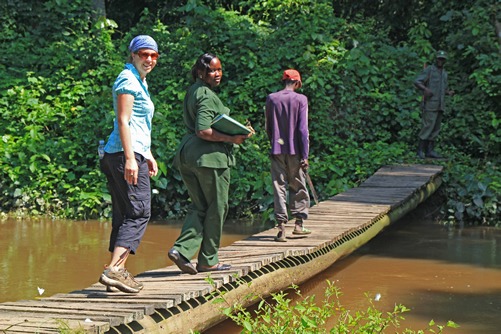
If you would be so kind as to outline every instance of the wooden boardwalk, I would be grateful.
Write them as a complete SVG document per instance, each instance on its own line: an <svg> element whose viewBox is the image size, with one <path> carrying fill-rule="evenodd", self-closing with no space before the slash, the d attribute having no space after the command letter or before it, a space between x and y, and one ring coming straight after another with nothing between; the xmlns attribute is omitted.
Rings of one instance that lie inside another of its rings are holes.
<svg viewBox="0 0 501 334"><path fill-rule="evenodd" d="M102 285L98 283L81 290L40 299L0 303L0 333L57 333L62 329L83 330L89 333L188 333L192 330L202 331L224 319L217 304L211 302L215 291L224 291L226 300L231 303L237 301L245 305L252 304L244 298L250 293L265 296L303 282L329 267L338 259L348 255L371 239L392 222L396 221L430 196L441 184L442 167L433 165L384 166L361 185L335 196L312 207L307 225L313 232L310 236L290 238L287 243L277 243L273 241L277 229L267 230L236 242L220 250L220 261L232 264L232 270L220 273L200 273L196 275L181 274L176 265L142 273L136 278L144 284L144 288L139 294L107 293ZM289 236L294 224L287 225ZM208 282L208 275L213 282Z"/></svg>

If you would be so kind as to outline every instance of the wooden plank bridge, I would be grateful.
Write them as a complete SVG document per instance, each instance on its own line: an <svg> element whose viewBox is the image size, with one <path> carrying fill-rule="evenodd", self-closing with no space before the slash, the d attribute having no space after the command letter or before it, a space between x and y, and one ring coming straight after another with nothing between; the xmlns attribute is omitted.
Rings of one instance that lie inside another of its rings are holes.
<svg viewBox="0 0 501 334"><path fill-rule="evenodd" d="M65 329L91 333L188 333L192 331L202 331L225 319L217 305L211 302L216 291L224 291L224 298L231 303L237 301L245 305L251 305L244 297L252 293L264 296L300 284L332 265L336 260L349 254L371 239L391 223L399 219L429 197L441 184L442 167L435 165L400 165L383 167L358 187L339 194L312 207L307 224L313 233L306 237L294 237L291 232L294 224L287 224L289 238L287 243L274 243L275 229L270 229L236 242L220 249L220 261L232 264L232 270L218 273L181 274L178 268L174 265L142 273L136 278L144 284L144 288L139 294L130 294L106 292L105 287L98 283L82 290L39 299L0 303L0 333L57 333Z"/></svg>

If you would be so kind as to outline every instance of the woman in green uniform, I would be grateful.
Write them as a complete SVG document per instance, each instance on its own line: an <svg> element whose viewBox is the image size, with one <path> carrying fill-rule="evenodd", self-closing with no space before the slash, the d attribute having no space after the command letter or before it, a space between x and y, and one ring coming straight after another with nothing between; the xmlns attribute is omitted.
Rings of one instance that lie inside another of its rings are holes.
<svg viewBox="0 0 501 334"><path fill-rule="evenodd" d="M228 212L228 194L230 182L230 167L235 164L235 159L232 153L233 145L242 143L252 135L228 135L217 131L211 128L211 121L220 114L229 114L229 109L225 107L213 90L220 84L223 73L220 60L214 54L206 53L198 58L191 71L192 76L195 82L187 91L184 101L184 112L183 117L187 132L180 143L175 157L174 164L179 170L192 202L190 206L180 235L171 249L168 253L169 258L185 273L194 274L198 272L226 270L230 269L231 265L219 263L218 254L223 224ZM189 260L194 257L199 249L198 258L196 269Z"/></svg>

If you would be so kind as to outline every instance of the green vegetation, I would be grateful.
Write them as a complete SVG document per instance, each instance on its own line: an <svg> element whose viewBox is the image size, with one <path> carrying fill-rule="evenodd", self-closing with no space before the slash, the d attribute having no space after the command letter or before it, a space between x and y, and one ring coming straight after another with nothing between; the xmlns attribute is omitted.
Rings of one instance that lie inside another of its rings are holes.
<svg viewBox="0 0 501 334"><path fill-rule="evenodd" d="M450 159L446 162L425 162L445 164L445 202L441 220L454 224L500 224L501 172L499 168L501 145L499 104L501 54L495 27L501 21L495 0L476 0L468 4L440 0L427 5L416 1L340 1L312 0L168 1L126 1L117 8L107 7L107 19L93 12L91 0L49 0L43 1L2 1L0 84L0 129L0 211L20 215L43 215L81 219L110 217L110 197L106 189L105 178L99 170L96 151L99 139L106 139L112 128L113 112L110 87L126 59L128 41L137 34L150 34L158 41L161 53L157 67L147 78L156 108L152 149L161 170L154 181L153 214L165 218L183 215L189 199L176 170L171 169L173 154L184 131L181 115L184 92L190 83L189 69L199 54L210 50L222 59L224 75L220 96L237 120L250 120L258 134L237 150L238 166L233 170L230 203L233 218L260 213L264 221L270 216L272 199L263 110L266 95L281 88L281 72L289 66L298 69L304 77L303 91L310 101L311 175L322 200L359 184L384 164L415 163L416 139L420 124L419 107L420 96L411 83L425 63L433 59L434 50L445 49L450 53L447 65L451 86L457 93L449 102L449 109L437 147Z"/></svg>
<svg viewBox="0 0 501 334"><path fill-rule="evenodd" d="M238 325L242 327L242 333L277 334L275 333L314 334L328 333L335 334L353 334L384 333L388 332L395 333L418 334L431 333L443 333L446 327L455 328L460 326L449 320L446 325L440 325L431 320L425 329L414 330L406 328L402 331L398 331L401 327L401 321L405 320L403 314L411 310L403 305L395 305L393 310L389 312L383 312L376 307L377 301L365 294L369 304L366 310L347 310L341 303L339 298L342 294L339 288L327 281L328 285L324 295L324 299L320 302L315 300L315 296L303 297L297 286L292 286L291 291L272 294L271 298L266 299L251 294L245 298L259 303L256 310L251 312L238 303L234 305L228 305L223 292L213 303L224 304L221 311ZM289 297L289 293L297 295L297 300L293 302Z"/></svg>
<svg viewBox="0 0 501 334"><path fill-rule="evenodd" d="M58 324L58 333L63 334L84 334L87 332L81 323L77 328L73 328L69 325L67 321L56 319L56 323Z"/></svg>
<svg viewBox="0 0 501 334"><path fill-rule="evenodd" d="M82 334L86 333L85 329L84 328L81 324L76 328L71 328L68 323L69 322L59 319L55 319L55 322L58 328L57 327L57 332L61 334ZM4 329L0 329L0 333L6 334L11 332L11 329L17 325L18 324L14 324L14 325L9 326ZM44 330L42 328L38 328L34 330L35 334ZM52 320L47 320L47 323L52 322Z"/></svg>

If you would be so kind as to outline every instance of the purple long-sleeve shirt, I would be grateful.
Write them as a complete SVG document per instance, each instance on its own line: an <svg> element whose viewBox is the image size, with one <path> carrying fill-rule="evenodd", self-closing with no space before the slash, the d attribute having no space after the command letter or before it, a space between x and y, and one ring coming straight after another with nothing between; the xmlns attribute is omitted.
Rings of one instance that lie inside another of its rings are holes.
<svg viewBox="0 0 501 334"><path fill-rule="evenodd" d="M268 95L266 102L266 109L265 113L266 119L266 131L271 144L271 154L289 154L293 155L300 154L301 159L308 159L309 151L308 109L308 101L306 96L291 90L285 89Z"/></svg>

